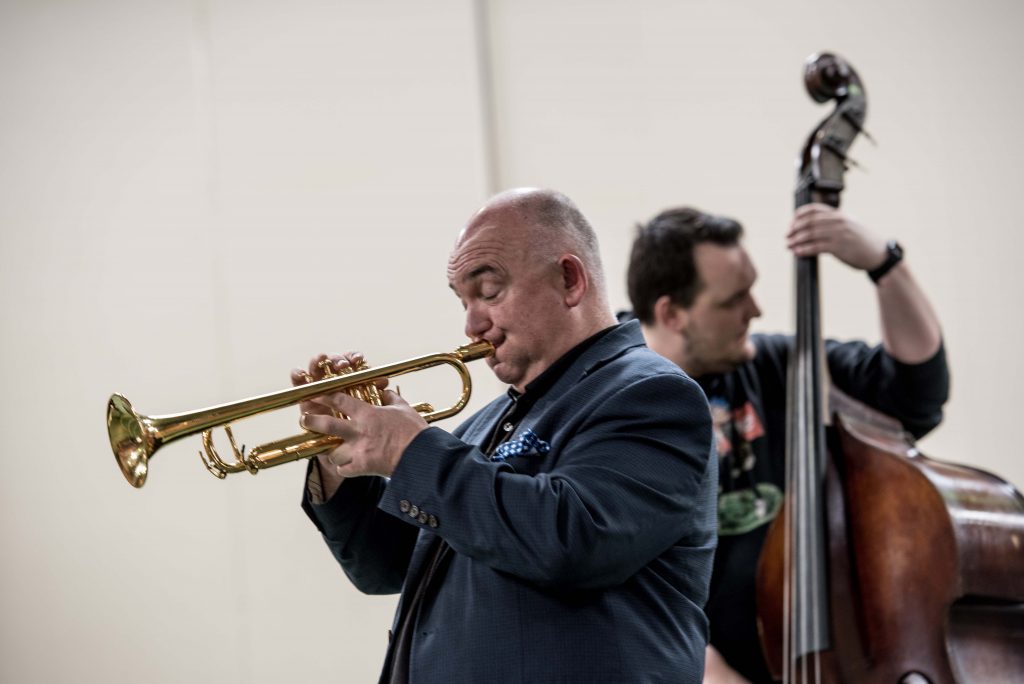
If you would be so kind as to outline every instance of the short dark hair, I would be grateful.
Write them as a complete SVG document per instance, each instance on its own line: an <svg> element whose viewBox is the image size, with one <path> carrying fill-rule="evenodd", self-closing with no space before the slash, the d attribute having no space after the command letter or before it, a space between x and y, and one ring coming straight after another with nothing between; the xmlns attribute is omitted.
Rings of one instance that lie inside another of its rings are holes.
<svg viewBox="0 0 1024 684"><path fill-rule="evenodd" d="M734 219L708 214L692 207L680 207L663 211L644 225L637 225L627 273L628 292L635 315L644 324L654 323L654 305L661 296L668 295L674 303L687 308L692 304L702 285L698 280L693 252L696 245L707 242L725 246L737 245L743 233L742 225Z"/></svg>

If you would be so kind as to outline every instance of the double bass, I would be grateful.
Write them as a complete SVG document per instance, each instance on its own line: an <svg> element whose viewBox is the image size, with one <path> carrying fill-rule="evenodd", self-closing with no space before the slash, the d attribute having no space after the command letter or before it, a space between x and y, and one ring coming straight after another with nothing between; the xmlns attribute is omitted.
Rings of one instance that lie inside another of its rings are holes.
<svg viewBox="0 0 1024 684"><path fill-rule="evenodd" d="M773 676L786 682L938 684L1024 682L1024 498L1011 484L981 469L931 459L920 453L898 422L829 387L821 335L817 257L796 257L797 327L789 362L786 451L786 496L782 511L769 529L759 562L757 582L758 626L766 659ZM809 94L821 104L835 99L835 109L809 136L799 161L796 206L819 201L838 208L849 147L864 125L867 97L857 72L838 55L823 53L809 58L804 75Z"/></svg>

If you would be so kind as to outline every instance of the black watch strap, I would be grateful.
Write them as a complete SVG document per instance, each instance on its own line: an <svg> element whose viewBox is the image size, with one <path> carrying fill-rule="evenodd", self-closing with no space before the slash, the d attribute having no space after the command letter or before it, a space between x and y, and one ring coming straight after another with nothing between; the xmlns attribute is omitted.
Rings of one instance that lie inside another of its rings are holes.
<svg viewBox="0 0 1024 684"><path fill-rule="evenodd" d="M890 240L886 246L886 257L882 264L875 268L867 271L869 277L875 284L883 277L896 265L904 258L904 252L899 243L894 240Z"/></svg>

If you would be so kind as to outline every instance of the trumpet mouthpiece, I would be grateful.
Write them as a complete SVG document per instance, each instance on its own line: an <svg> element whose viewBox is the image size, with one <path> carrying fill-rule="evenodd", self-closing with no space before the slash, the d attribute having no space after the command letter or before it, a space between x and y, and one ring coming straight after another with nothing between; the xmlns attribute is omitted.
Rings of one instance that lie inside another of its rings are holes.
<svg viewBox="0 0 1024 684"><path fill-rule="evenodd" d="M494 353L494 346L489 342L485 340L476 340L458 348L455 353L460 361L467 362L488 357Z"/></svg>

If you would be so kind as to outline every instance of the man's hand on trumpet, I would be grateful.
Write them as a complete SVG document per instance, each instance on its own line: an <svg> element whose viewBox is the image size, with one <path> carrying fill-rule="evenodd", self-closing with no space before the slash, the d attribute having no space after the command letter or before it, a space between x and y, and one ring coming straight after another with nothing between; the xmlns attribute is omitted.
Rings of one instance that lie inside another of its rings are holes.
<svg viewBox="0 0 1024 684"><path fill-rule="evenodd" d="M305 429L342 438L345 442L329 452L318 455L322 475L337 482L323 482L325 490L332 492L344 477L371 475L391 476L408 444L428 425L421 415L396 393L386 389L386 379L377 382L382 406L375 406L342 392L324 395L300 404L301 417L300 423ZM297 385L324 378L326 366L334 373L343 373L349 368L357 368L363 360L362 353L355 352L339 356L318 355L311 360L308 372L296 370L292 372L292 382Z"/></svg>

